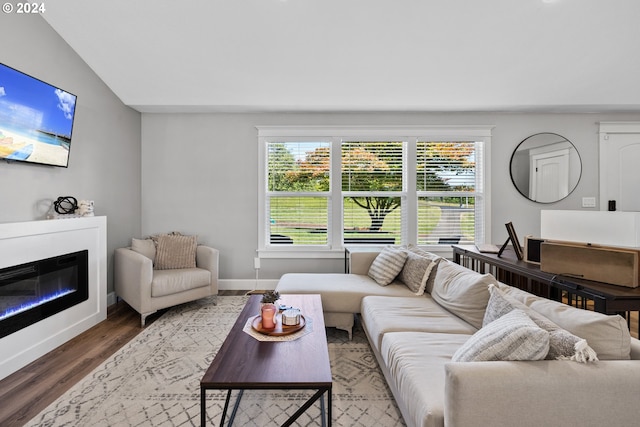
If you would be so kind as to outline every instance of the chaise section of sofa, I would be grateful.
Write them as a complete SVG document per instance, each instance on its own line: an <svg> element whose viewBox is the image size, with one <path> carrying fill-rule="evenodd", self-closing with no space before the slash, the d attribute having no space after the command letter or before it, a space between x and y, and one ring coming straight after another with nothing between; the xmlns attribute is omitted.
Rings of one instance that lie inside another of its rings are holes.
<svg viewBox="0 0 640 427"><path fill-rule="evenodd" d="M320 294L323 307L325 325L347 331L351 340L355 314L360 314L361 302L365 296L376 295L389 297L422 298L424 289L429 287L428 283L423 283L423 289L416 291L417 284L412 288L399 279L403 277L408 281L422 280L426 282L429 276L425 276L426 268L422 270L409 272L408 268L400 272L397 278L389 284L383 286L376 282L369 274L372 265L381 252L364 252L353 251L350 256L349 274L329 273L322 274L312 273L288 273L283 275L279 281L276 290L282 294ZM429 264L433 263L429 271L435 271L435 267L441 258L434 255L428 254ZM417 248L411 246L411 250L418 252ZM414 265L408 260L405 265Z"/></svg>
<svg viewBox="0 0 640 427"><path fill-rule="evenodd" d="M365 274L337 274L328 273L324 274L304 273L287 273L282 276L275 290L282 294L320 294L322 302L325 325L347 331L351 340L354 321L354 316L360 312L362 298L369 295L383 295L389 297L396 297L417 298L403 283L395 282L386 286L380 286L375 281Z"/></svg>

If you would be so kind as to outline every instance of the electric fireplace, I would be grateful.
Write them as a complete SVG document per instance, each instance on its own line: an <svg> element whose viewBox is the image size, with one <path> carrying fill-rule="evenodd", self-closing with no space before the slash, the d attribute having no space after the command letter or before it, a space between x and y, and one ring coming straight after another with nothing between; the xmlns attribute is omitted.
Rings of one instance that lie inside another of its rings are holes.
<svg viewBox="0 0 640 427"><path fill-rule="evenodd" d="M88 259L88 249L0 269L0 339L20 330L89 299Z"/></svg>
<svg viewBox="0 0 640 427"><path fill-rule="evenodd" d="M5 223L0 223L0 316L0 362L0 380L8 376L106 319L109 295L107 291L107 221L105 216L87 217ZM67 304L76 304L56 314L52 314ZM35 304L35 308L26 308Z"/></svg>

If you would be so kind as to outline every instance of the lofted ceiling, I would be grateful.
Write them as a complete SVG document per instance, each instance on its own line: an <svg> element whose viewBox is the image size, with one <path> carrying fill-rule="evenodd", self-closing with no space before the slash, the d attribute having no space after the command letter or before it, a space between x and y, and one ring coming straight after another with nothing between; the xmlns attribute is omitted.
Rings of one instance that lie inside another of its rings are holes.
<svg viewBox="0 0 640 427"><path fill-rule="evenodd" d="M271 111L551 111L599 112L606 111L640 111L640 0L196 0L57 0L46 3L47 10L42 16L116 94L126 104L142 112Z"/></svg>

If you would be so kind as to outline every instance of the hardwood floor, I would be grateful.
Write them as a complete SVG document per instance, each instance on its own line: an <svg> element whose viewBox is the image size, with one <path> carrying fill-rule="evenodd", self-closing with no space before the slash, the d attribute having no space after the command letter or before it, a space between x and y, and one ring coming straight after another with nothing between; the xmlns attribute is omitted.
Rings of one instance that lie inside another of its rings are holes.
<svg viewBox="0 0 640 427"><path fill-rule="evenodd" d="M108 308L107 319L6 378L0 381L0 427L21 427L35 416L143 330L140 326L140 315L121 301ZM242 295L247 291L220 291L219 295ZM165 310L147 318L147 326L160 317Z"/></svg>

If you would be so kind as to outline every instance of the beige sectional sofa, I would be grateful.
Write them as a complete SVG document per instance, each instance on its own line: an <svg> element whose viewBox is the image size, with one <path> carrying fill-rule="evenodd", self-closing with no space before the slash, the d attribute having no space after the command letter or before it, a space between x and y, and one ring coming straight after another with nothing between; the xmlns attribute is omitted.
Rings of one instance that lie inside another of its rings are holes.
<svg viewBox="0 0 640 427"><path fill-rule="evenodd" d="M424 294L418 295L397 279L387 286L381 286L368 275L371 263L378 257L376 253L351 253L351 274L284 275L278 287L282 293L321 293L326 316L360 313L364 330L407 425L460 427L483 426L553 426L557 425L608 426L636 425L640 419L636 403L640 390L640 341L630 337L625 320L619 316L607 316L538 297L498 282L491 275L482 275L443 259L432 260L435 267L423 278ZM556 352L565 353L558 359L549 359Z"/></svg>

